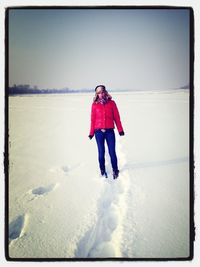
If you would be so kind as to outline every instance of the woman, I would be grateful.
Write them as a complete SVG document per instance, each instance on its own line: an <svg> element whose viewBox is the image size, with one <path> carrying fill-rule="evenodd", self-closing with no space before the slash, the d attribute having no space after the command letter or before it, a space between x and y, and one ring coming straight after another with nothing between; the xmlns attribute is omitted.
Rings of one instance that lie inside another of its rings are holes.
<svg viewBox="0 0 200 267"><path fill-rule="evenodd" d="M98 85L95 89L95 95L92 106L91 113L91 124L89 136L91 140L95 134L98 150L98 156L99 164L101 175L107 178L107 175L105 167L105 139L107 144L112 166L113 172L113 178L115 179L118 177L119 173L116 153L115 148L115 144L114 121L120 136L124 135L123 127L122 126L118 109L115 102L113 101L111 96L108 93L104 85Z"/></svg>

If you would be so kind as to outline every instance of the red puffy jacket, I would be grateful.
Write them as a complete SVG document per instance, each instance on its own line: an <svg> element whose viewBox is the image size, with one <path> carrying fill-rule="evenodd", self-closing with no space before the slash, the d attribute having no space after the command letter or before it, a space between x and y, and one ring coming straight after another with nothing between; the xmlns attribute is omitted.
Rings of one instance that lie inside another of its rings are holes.
<svg viewBox="0 0 200 267"><path fill-rule="evenodd" d="M114 128L114 121L117 127L118 131L118 132L122 132L123 130L122 124L121 124L119 112L115 102L112 100L107 100L109 101L105 104L98 103L94 102L92 105L91 114L91 122L90 135L92 135L93 137L95 129L101 129Z"/></svg>

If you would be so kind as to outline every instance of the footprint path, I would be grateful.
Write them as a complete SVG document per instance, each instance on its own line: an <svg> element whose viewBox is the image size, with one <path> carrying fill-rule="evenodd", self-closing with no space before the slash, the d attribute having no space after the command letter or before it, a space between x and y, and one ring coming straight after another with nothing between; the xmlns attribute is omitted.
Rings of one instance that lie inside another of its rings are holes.
<svg viewBox="0 0 200 267"><path fill-rule="evenodd" d="M120 257L122 256L121 249L121 239L123 231L123 219L126 213L126 197L129 187L129 176L128 172L124 170L125 171L120 172L119 178L115 180L109 177L109 178L102 181L105 181L102 194L97 205L97 215L96 222L91 229L88 230L79 242L76 249L75 254L76 258L94 258ZM121 144L119 140L118 150L117 152L121 170L126 162L125 156L123 152Z"/></svg>
<svg viewBox="0 0 200 267"><path fill-rule="evenodd" d="M78 170L85 165L81 162L78 162L70 165L54 166L48 170L47 177L45 175L43 184L39 184L31 188L19 197L18 200L29 205L25 209L31 211L28 215L25 210L25 214L16 214L14 218L10 222L8 226L8 241L10 249L18 240L20 240L23 236L28 235L28 231L30 230L28 226L32 223L32 219L36 218L32 218L35 204L32 202L38 199L42 206L42 203L49 203L47 202L43 202L44 199L60 186L63 182L63 178L70 177L70 174L73 174L80 171ZM48 180L47 179L51 179L50 184L44 182ZM38 217L37 217L38 221L42 221L39 215Z"/></svg>
<svg viewBox="0 0 200 267"><path fill-rule="evenodd" d="M54 183L56 184L51 184L44 186L40 186L36 188L30 190L25 194L32 197L32 198L28 200L30 201L39 197L45 196L46 195L57 188L60 184L61 183ZM68 175L73 171L77 170L84 164L80 163L77 163L76 165L70 166L54 167L48 170L51 174L55 174L57 180L57 176L62 177L64 174L64 176Z"/></svg>
<svg viewBox="0 0 200 267"><path fill-rule="evenodd" d="M20 215L15 218L9 225L9 235L8 233L9 240L9 244L11 244L13 240L16 240L23 236L26 228L28 224L28 216L29 215L25 214L24 215ZM61 183L54 183L44 186L39 186L35 188L31 189L28 192L27 191L23 197L23 201L25 196L27 202L35 200L35 199L43 197L55 190L60 184ZM58 168L53 168L49 170L51 173L56 172L59 176L60 172L67 174L71 171L77 169L81 166L81 163L73 166L65 166Z"/></svg>
<svg viewBox="0 0 200 267"><path fill-rule="evenodd" d="M15 218L9 225L9 243L10 245L13 240L16 240L23 236L25 232L25 230L28 224L28 215L26 214L23 215L20 215ZM56 184L51 184L47 186L41 186L34 189L30 190L26 193L26 196L28 196L28 201L31 201L38 197L40 197L46 195L55 189L59 184L58 183Z"/></svg>

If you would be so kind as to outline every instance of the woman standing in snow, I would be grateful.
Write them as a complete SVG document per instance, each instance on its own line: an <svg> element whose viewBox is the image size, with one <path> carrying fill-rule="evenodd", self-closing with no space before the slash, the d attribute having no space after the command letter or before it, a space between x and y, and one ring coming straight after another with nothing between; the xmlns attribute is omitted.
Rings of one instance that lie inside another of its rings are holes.
<svg viewBox="0 0 200 267"><path fill-rule="evenodd" d="M115 148L115 143L114 122L116 125L120 136L124 135L123 127L122 126L118 109L115 102L113 101L111 96L108 93L104 85L98 85L95 89L95 95L92 106L91 113L91 124L89 136L91 140L95 134L95 136L98 149L98 156L99 164L101 175L107 177L105 166L105 140L106 140L111 161L113 172L113 178L115 179L118 177L119 173L116 153Z"/></svg>

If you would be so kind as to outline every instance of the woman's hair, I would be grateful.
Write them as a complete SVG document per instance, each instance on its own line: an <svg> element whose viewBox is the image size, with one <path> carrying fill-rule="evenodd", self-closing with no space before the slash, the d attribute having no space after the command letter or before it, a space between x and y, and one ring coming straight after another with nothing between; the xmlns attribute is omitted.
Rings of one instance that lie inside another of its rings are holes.
<svg viewBox="0 0 200 267"><path fill-rule="evenodd" d="M95 88L95 93L97 89L97 88L101 87L102 89L102 90L106 91L106 87L103 85L97 85Z"/></svg>
<svg viewBox="0 0 200 267"><path fill-rule="evenodd" d="M103 85L97 85L95 88L95 95L93 99L93 102L97 102L99 97L97 93L97 88L101 87L102 89L105 93L107 99L112 99L111 95L109 94L108 93L105 86Z"/></svg>

